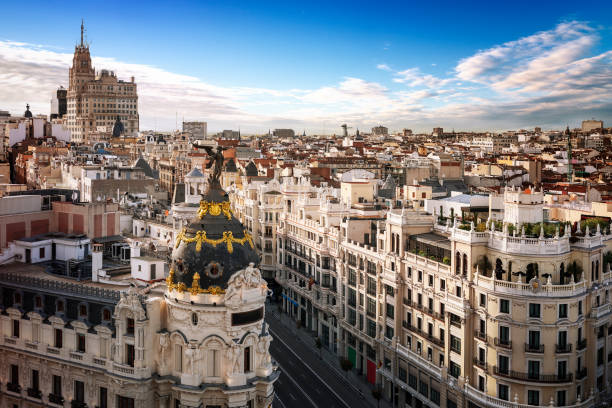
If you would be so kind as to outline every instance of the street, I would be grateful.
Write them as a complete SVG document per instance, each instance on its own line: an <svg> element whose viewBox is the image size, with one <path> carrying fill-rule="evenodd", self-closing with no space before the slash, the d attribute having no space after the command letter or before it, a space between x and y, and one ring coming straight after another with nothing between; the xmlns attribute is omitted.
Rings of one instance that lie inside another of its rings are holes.
<svg viewBox="0 0 612 408"><path fill-rule="evenodd" d="M266 321L273 338L270 348L271 356L278 364L282 374L275 385L276 397L275 402L278 406L286 408L296 407L349 408L370 407L360 394L347 384L342 374L333 369L325 362L319 359L318 351L314 346L314 339L312 344L304 344L301 338L293 333L291 328L286 327L279 319L278 311L268 311L266 315ZM286 315L281 319L290 319Z"/></svg>

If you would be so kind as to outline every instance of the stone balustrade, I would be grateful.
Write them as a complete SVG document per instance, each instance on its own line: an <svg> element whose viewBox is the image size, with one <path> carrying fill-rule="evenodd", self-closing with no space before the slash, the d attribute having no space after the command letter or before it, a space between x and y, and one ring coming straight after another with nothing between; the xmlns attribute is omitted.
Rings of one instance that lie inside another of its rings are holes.
<svg viewBox="0 0 612 408"><path fill-rule="evenodd" d="M478 286L497 293L512 295L531 296L554 297L574 296L586 293L587 289L587 284L585 280L577 283L573 283L562 285L557 285L545 283L537 286L528 283L514 282L499 280L494 277L487 277L479 274L475 274L474 279L474 283Z"/></svg>

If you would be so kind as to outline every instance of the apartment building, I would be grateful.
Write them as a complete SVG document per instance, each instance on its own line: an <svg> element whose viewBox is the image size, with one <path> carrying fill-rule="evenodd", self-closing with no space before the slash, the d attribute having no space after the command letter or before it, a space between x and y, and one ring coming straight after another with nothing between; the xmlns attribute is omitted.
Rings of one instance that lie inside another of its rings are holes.
<svg viewBox="0 0 612 408"><path fill-rule="evenodd" d="M342 195L351 193L341 189L312 187L305 177L281 179L280 190L283 209L276 231L276 281L282 286L282 309L303 326L315 331L326 348L351 361L354 369L373 384L380 384L385 398L403 407L464 407L557 406L589 407L607 399L612 368L612 309L608 287L612 278L609 264L604 264L612 245L608 225L579 222L573 231L568 224L544 220L543 192L510 188L503 192L503 212L495 219L475 225L461 219L429 214L413 209L385 208L374 194L372 202L354 202ZM241 211L247 212L252 202L243 201Z"/></svg>

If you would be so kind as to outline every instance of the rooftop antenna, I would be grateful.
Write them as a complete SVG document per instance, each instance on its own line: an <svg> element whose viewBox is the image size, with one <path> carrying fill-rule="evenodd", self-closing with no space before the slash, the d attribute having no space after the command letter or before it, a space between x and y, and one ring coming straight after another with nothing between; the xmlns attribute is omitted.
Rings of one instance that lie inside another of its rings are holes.
<svg viewBox="0 0 612 408"><path fill-rule="evenodd" d="M82 17L81 30L81 37L80 46L83 47L84 45L84 39L83 41L84 35L84 20Z"/></svg>

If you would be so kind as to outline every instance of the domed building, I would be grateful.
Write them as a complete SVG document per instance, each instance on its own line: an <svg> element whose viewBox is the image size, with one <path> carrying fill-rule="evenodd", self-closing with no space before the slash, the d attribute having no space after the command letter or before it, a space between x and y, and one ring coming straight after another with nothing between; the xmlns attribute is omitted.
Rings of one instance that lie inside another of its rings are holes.
<svg viewBox="0 0 612 408"><path fill-rule="evenodd" d="M102 245L94 244L92 250L92 278L95 266L96 280L75 280L49 273L43 264L15 262L0 269L0 406L54 406L131 408L270 407L274 396L274 384L279 375L269 353L271 338L264 320L264 309L268 288L259 271L259 258L250 235L232 213L228 197L219 184L217 164L207 188L195 210L196 216L176 232L171 263L167 274L160 274L165 268L161 259L141 255L138 247L131 247L131 274L105 273Z"/></svg>
<svg viewBox="0 0 612 408"><path fill-rule="evenodd" d="M274 383L278 375L273 366L268 349L271 339L263 320L267 286L258 268L259 258L250 235L232 213L227 194L214 178L202 198L196 217L189 225L178 231L164 297L167 311L167 325L160 337L160 375L181 378L177 383L167 385L174 390L180 388L180 406L268 407L272 403Z"/></svg>

